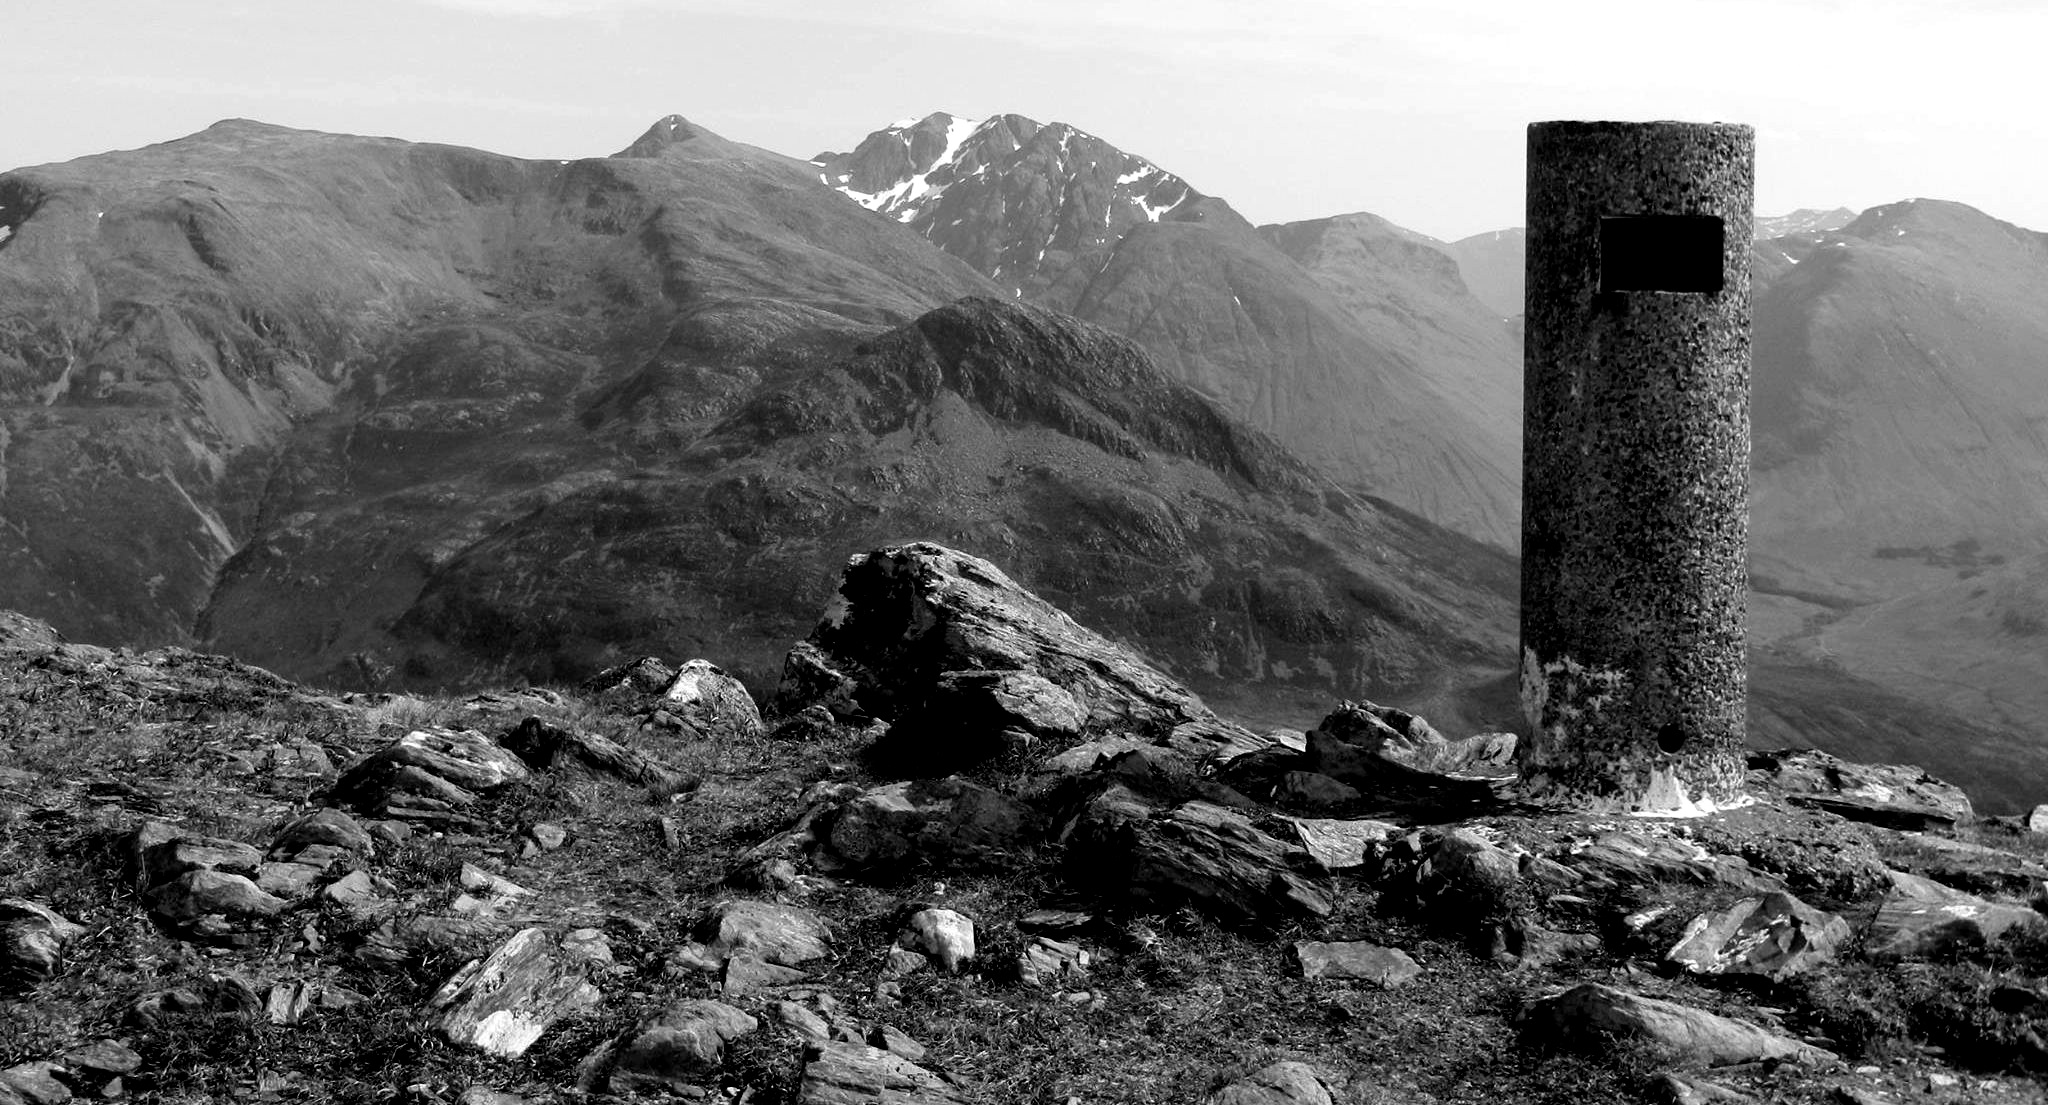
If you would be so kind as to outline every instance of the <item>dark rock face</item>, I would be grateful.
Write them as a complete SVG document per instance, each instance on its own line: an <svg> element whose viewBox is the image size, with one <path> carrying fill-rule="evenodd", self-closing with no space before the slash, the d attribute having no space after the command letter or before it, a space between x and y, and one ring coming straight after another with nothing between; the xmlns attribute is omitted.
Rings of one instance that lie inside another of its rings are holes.
<svg viewBox="0 0 2048 1105"><path fill-rule="evenodd" d="M857 555L848 563L835 605L813 634L813 644L856 679L856 697L869 713L891 721L898 731L937 732L954 724L1000 731L1009 722L1053 735L1077 733L1083 721L1122 726L1162 737L1190 725L1222 742L1236 733L1187 690L1137 654L1117 646L1017 584L991 563L935 544L918 543ZM972 704L962 717L957 711L963 698ZM945 750L928 746L919 750L943 755Z"/></svg>
<svg viewBox="0 0 2048 1105"><path fill-rule="evenodd" d="M1335 903L1307 852L1260 829L1244 814L1205 802L1190 802L1160 814L1124 787L1113 786L1088 804L1072 831L1079 846L1070 850L1069 872L1078 884L1151 908L1166 908L1185 903L1235 923L1274 924L1287 919L1327 915Z"/></svg>
<svg viewBox="0 0 2048 1105"><path fill-rule="evenodd" d="M839 868L887 868L915 857L943 864L992 865L1035 840L1039 817L1031 808L998 791L954 776L937 780L916 780L884 785L854 797L829 817L817 857L823 866Z"/></svg>

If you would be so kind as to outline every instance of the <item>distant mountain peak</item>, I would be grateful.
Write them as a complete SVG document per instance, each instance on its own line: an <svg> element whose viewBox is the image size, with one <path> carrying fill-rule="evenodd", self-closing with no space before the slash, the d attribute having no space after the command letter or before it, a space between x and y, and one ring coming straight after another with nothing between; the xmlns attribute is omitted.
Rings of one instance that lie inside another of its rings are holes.
<svg viewBox="0 0 2048 1105"><path fill-rule="evenodd" d="M634 142L615 156L633 158L655 158L674 148L688 144L699 152L715 152L729 148L731 152L738 153L737 145L710 131L693 123L680 114L669 114L658 120Z"/></svg>
<svg viewBox="0 0 2048 1105"><path fill-rule="evenodd" d="M1170 219L1200 219L1203 196L1179 177L1096 136L1065 123L1044 124L1019 114L997 114L981 120L939 111L921 118L900 120L870 134L848 153L822 153L810 161L821 182L867 208L905 225L1023 297L1037 296L1056 274L1068 271L1078 258L1107 251L1133 227Z"/></svg>
<svg viewBox="0 0 2048 1105"><path fill-rule="evenodd" d="M1067 123L1043 124L1018 114L1001 114L980 120L937 111L921 118L899 120L869 135L849 153L823 153L812 159L822 182L867 207L931 235L934 218L948 190L970 180L992 188L1025 178L1056 184L1052 198L1063 203L1073 197L1073 182L1088 179L1087 201L1105 207L1104 229L1117 222L1159 221L1200 195L1178 177Z"/></svg>
<svg viewBox="0 0 2048 1105"><path fill-rule="evenodd" d="M1845 226L1857 217L1855 212L1845 206L1831 209L1800 208L1781 216L1756 215L1753 220L1753 240L1762 241L1799 233L1822 233L1835 230Z"/></svg>

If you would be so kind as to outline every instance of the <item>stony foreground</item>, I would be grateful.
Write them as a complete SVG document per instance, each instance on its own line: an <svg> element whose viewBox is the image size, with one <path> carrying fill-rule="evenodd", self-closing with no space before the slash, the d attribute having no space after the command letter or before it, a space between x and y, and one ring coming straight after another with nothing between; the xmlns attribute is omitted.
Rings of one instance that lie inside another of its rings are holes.
<svg viewBox="0 0 2048 1105"><path fill-rule="evenodd" d="M499 1103L649 1097L777 1103L1398 1102L2039 1101L2048 1059L2048 837L1973 813L1966 796L1914 769L1846 764L1816 751L1752 755L1753 806L1691 821L1585 817L1513 802L1513 736L1448 737L1398 708L1343 702L1312 732L1252 733L1216 715L1165 673L1019 588L994 566L931 544L854 557L836 603L762 702L711 662L639 658L570 693L524 689L455 700L323 695L230 660L171 650L143 655L66 643L37 622L0 614L0 1105L96 1099Z"/></svg>

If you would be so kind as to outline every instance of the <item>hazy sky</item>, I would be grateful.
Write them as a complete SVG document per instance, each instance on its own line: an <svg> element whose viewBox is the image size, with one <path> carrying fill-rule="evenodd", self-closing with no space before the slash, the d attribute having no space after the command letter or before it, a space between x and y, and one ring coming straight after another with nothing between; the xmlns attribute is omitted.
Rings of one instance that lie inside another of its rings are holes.
<svg viewBox="0 0 2048 1105"><path fill-rule="evenodd" d="M558 158L614 153L660 116L676 112L727 137L800 157L847 147L890 120L942 110L975 117L1005 111L1071 123L1151 159L1262 223L1366 210L1444 239L1522 223L1524 124L1552 117L1747 121L1759 131L1758 210L1871 205L1917 196L1960 200L2019 224L2048 231L2047 3L2042 0L1780 0L1731 2L1396 0L348 0L12 0L1 28L0 169L167 140L234 115L308 128L457 143L523 156Z"/></svg>

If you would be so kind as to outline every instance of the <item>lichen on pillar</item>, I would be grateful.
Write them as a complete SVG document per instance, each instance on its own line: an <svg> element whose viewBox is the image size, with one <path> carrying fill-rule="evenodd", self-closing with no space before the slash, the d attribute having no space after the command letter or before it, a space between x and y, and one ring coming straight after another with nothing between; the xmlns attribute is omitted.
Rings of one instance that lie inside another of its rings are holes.
<svg viewBox="0 0 2048 1105"><path fill-rule="evenodd" d="M1529 127L1522 593L1521 768L1525 798L1595 810L1680 813L1724 807L1742 800L1744 774L1750 278L1754 137L1747 125L1681 123L1547 122Z"/></svg>

